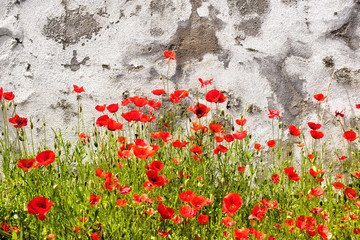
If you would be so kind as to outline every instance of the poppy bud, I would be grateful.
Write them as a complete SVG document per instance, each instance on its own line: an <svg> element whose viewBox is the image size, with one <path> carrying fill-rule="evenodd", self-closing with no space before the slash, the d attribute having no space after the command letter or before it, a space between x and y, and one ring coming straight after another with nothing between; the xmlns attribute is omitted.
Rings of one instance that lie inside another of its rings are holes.
<svg viewBox="0 0 360 240"><path fill-rule="evenodd" d="M160 80L164 79L163 78L162 74L161 76L160 74Z"/></svg>
<svg viewBox="0 0 360 240"><path fill-rule="evenodd" d="M221 180L222 185L224 185L226 180L225 180L224 176Z"/></svg>
<svg viewBox="0 0 360 240"><path fill-rule="evenodd" d="M58 187L58 185L56 183L53 187L53 189L57 189Z"/></svg>
<svg viewBox="0 0 360 240"><path fill-rule="evenodd" d="M57 143L54 143L54 147L56 150L57 147Z"/></svg>
<svg viewBox="0 0 360 240"><path fill-rule="evenodd" d="M31 131L34 127L33 123L30 118L30 125Z"/></svg>
<svg viewBox="0 0 360 240"><path fill-rule="evenodd" d="M4 106L5 105L1 104L1 109L4 110Z"/></svg>
<svg viewBox="0 0 360 240"><path fill-rule="evenodd" d="M21 136L19 136L19 140L22 141L24 141L24 138Z"/></svg>
<svg viewBox="0 0 360 240"><path fill-rule="evenodd" d="M82 112L82 109L83 111L82 105L80 105L80 112Z"/></svg>
<svg viewBox="0 0 360 240"><path fill-rule="evenodd" d="M96 147L98 147L98 144L95 140L94 145Z"/></svg>

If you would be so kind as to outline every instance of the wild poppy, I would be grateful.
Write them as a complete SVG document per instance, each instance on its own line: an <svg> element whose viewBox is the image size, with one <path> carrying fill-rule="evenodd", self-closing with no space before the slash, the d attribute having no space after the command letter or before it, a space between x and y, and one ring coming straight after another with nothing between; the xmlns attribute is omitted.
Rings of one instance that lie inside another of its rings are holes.
<svg viewBox="0 0 360 240"><path fill-rule="evenodd" d="M337 110L335 110L335 117L340 116L340 117L344 117L344 113L342 112L345 110L340 111L340 112Z"/></svg>
<svg viewBox="0 0 360 240"><path fill-rule="evenodd" d="M275 175L271 175L273 176L271 177L274 184L281 182L280 181L279 175L277 174L273 174Z"/></svg>
<svg viewBox="0 0 360 240"><path fill-rule="evenodd" d="M224 132L224 129L222 129L222 125L217 123L213 124L215 123L210 123L210 125L209 126L211 131L214 132L215 132L216 135L219 135Z"/></svg>
<svg viewBox="0 0 360 240"><path fill-rule="evenodd" d="M245 166L241 166L236 169L240 172L244 172L246 168Z"/></svg>
<svg viewBox="0 0 360 240"><path fill-rule="evenodd" d="M170 219L175 215L175 211L171 208L170 207L166 207L162 202L159 202L158 207L158 209L157 209L163 219Z"/></svg>
<svg viewBox="0 0 360 240"><path fill-rule="evenodd" d="M74 91L78 93L86 92L85 91L84 89L83 86L80 87L76 85L73 85L73 91L71 92L75 92Z"/></svg>
<svg viewBox="0 0 360 240"><path fill-rule="evenodd" d="M355 107L358 109L360 109L360 104L356 104ZM1 101L1 97L0 99Z"/></svg>
<svg viewBox="0 0 360 240"><path fill-rule="evenodd" d="M96 125L99 127L107 126L107 123L109 119L110 119L108 115L103 115L99 117L96 121Z"/></svg>
<svg viewBox="0 0 360 240"><path fill-rule="evenodd" d="M200 209L208 204L208 199L202 196L195 196L195 198L194 196L190 202L195 209L198 210L202 210Z"/></svg>
<svg viewBox="0 0 360 240"><path fill-rule="evenodd" d="M246 124L247 120L245 119L237 119L236 121L236 125L237 124L241 126L244 126Z"/></svg>
<svg viewBox="0 0 360 240"><path fill-rule="evenodd" d="M320 124L316 124L312 122L308 122L308 125L312 130L316 130L320 129L322 125Z"/></svg>
<svg viewBox="0 0 360 240"><path fill-rule="evenodd" d="M235 140L234 139L233 135L229 134L225 134L224 137L224 138L227 142L231 142Z"/></svg>
<svg viewBox="0 0 360 240"><path fill-rule="evenodd" d="M267 145L271 148L275 147L276 143L275 140L269 140L267 143Z"/></svg>
<svg viewBox="0 0 360 240"><path fill-rule="evenodd" d="M176 103L180 102L182 98L189 96L189 92L185 90L177 90L175 91L169 95L169 101L173 102L171 103Z"/></svg>
<svg viewBox="0 0 360 240"><path fill-rule="evenodd" d="M28 172L34 167L35 159L23 159L21 160L17 163L17 166L22 169L24 169Z"/></svg>
<svg viewBox="0 0 360 240"><path fill-rule="evenodd" d="M239 194L235 193L231 193L227 195L226 195L223 200L223 210L224 214L225 212L229 214L233 214L243 205L243 201Z"/></svg>
<svg viewBox="0 0 360 240"><path fill-rule="evenodd" d="M234 221L232 217L228 216L227 216L221 220L225 226L229 227L233 227L231 226L235 225L236 221Z"/></svg>
<svg viewBox="0 0 360 240"><path fill-rule="evenodd" d="M140 121L142 119L143 111L139 110L133 110L129 112L127 112L121 115L123 118L129 122L134 121Z"/></svg>
<svg viewBox="0 0 360 240"><path fill-rule="evenodd" d="M214 89L214 90L209 91L206 95L206 101L216 103L222 103L226 101L227 99L227 98L224 94L219 91Z"/></svg>
<svg viewBox="0 0 360 240"><path fill-rule="evenodd" d="M280 115L279 115L281 111L279 110L271 109L273 110L267 109L269 110L268 117L270 118L274 118L276 115L279 119L280 117Z"/></svg>
<svg viewBox="0 0 360 240"><path fill-rule="evenodd" d="M157 109L161 107L161 105L162 105L160 101L151 100L147 102L147 103L149 107L149 111L152 112L152 111ZM169 125L168 127L170 127Z"/></svg>
<svg viewBox="0 0 360 240"><path fill-rule="evenodd" d="M249 234L250 234L250 229L246 228L241 228L243 229L235 229L235 231L233 235L234 237L235 235L236 239L247 239Z"/></svg>
<svg viewBox="0 0 360 240"><path fill-rule="evenodd" d="M174 60L178 60L175 58L176 54L176 53L172 51L164 51L164 55L166 59L167 62L169 59Z"/></svg>
<svg viewBox="0 0 360 240"><path fill-rule="evenodd" d="M194 218L197 212L197 209L190 207L192 206L186 205L182 205L181 207L180 205L179 213L185 218Z"/></svg>
<svg viewBox="0 0 360 240"><path fill-rule="evenodd" d="M198 222L202 224L206 224L209 220L209 216L207 215L199 215L197 221L198 219Z"/></svg>
<svg viewBox="0 0 360 240"><path fill-rule="evenodd" d="M0 100L2 100L3 94L3 87L1 87L0 90Z"/></svg>
<svg viewBox="0 0 360 240"><path fill-rule="evenodd" d="M301 134L301 133L300 129L294 126L295 125L290 125L289 128L289 133L294 136L300 136Z"/></svg>
<svg viewBox="0 0 360 240"><path fill-rule="evenodd" d="M258 219L261 223L263 220L264 214L267 213L268 209L268 208L262 206L261 208L257 205L255 205L251 212L251 216L250 214L249 219Z"/></svg>
<svg viewBox="0 0 360 240"><path fill-rule="evenodd" d="M340 182L334 182L333 185L335 189L340 189L344 188L345 185Z"/></svg>
<svg viewBox="0 0 360 240"><path fill-rule="evenodd" d="M190 150L192 152L199 155L202 153L202 147L201 149L198 145L194 145Z"/></svg>
<svg viewBox="0 0 360 240"><path fill-rule="evenodd" d="M227 149L226 147L222 145L218 145L214 151L213 150L214 154L218 154L219 152L226 153L228 151L228 147Z"/></svg>
<svg viewBox="0 0 360 240"><path fill-rule="evenodd" d="M153 187L157 187L164 186L167 181L165 175L158 175L159 172L155 170L149 170L146 174L148 178L148 179L153 185Z"/></svg>
<svg viewBox="0 0 360 240"><path fill-rule="evenodd" d="M113 113L117 112L119 108L119 104L117 103L113 103L115 104L111 104L107 106L107 110L111 113Z"/></svg>
<svg viewBox="0 0 360 240"><path fill-rule="evenodd" d="M85 145L86 143L86 139L90 139L91 137L87 135L84 134L86 133L80 133L78 137L80 138L78 139L82 139L84 143Z"/></svg>
<svg viewBox="0 0 360 240"><path fill-rule="evenodd" d="M138 96L133 96L135 97L130 97L129 99L132 103L138 107L142 107L148 104L148 100L147 97L143 98L142 98Z"/></svg>
<svg viewBox="0 0 360 240"><path fill-rule="evenodd" d="M180 218L182 217L176 215L175 217L171 218L171 219L175 224L179 224L182 223L183 219L184 218Z"/></svg>
<svg viewBox="0 0 360 240"><path fill-rule="evenodd" d="M130 186L129 185L125 185L124 187L119 186L119 193L123 195L129 194L131 191L132 190Z"/></svg>
<svg viewBox="0 0 360 240"><path fill-rule="evenodd" d="M180 142L180 140L175 140L177 141L173 141L172 144L174 147L183 148L181 147L186 147L186 146L189 142L188 143L185 139L183 142Z"/></svg>
<svg viewBox="0 0 360 240"><path fill-rule="evenodd" d="M317 232L318 232L322 239L326 239L327 240L331 239L332 235L329 231L328 227L326 227L326 226L322 224L318 224L316 228Z"/></svg>
<svg viewBox="0 0 360 240"><path fill-rule="evenodd" d="M313 189L315 188L311 188L311 194L316 197L318 197L326 193L324 191L321 187L316 187L318 188Z"/></svg>
<svg viewBox="0 0 360 240"><path fill-rule="evenodd" d="M207 115L210 110L210 108L203 104L199 103L198 104L193 106L189 106L187 109L187 111L192 111L195 115L196 113L197 118L201 118L202 117L207 116Z"/></svg>
<svg viewBox="0 0 360 240"><path fill-rule="evenodd" d="M38 164L34 167L37 168L41 165L46 166L47 166L53 162L55 161L55 153L53 151L49 150L45 150L45 151L38 153L35 159Z"/></svg>
<svg viewBox="0 0 360 240"><path fill-rule="evenodd" d="M111 131L121 130L123 127L123 123L119 122L117 122L114 120L115 119L109 118L107 122L107 128Z"/></svg>
<svg viewBox="0 0 360 240"><path fill-rule="evenodd" d="M165 89L156 89L152 91L153 94L159 96L159 95L163 95L165 93Z"/></svg>
<svg viewBox="0 0 360 240"><path fill-rule="evenodd" d="M344 131L343 137L348 141L353 141L357 139L358 138L359 138L354 131L346 131L345 133Z"/></svg>
<svg viewBox="0 0 360 240"><path fill-rule="evenodd" d="M180 163L182 160L179 158L173 158L172 161L176 164Z"/></svg>
<svg viewBox="0 0 360 240"><path fill-rule="evenodd" d="M315 139L320 139L324 137L324 133L321 131L311 130L313 131L310 131L311 136Z"/></svg>
<svg viewBox="0 0 360 240"><path fill-rule="evenodd" d="M56 234L50 233L52 234L49 234L45 237L48 239L53 239L58 235Z"/></svg>
<svg viewBox="0 0 360 240"><path fill-rule="evenodd" d="M262 148L261 144L256 143L254 146L254 148L258 151L260 151Z"/></svg>
<svg viewBox="0 0 360 240"><path fill-rule="evenodd" d="M192 191L188 191L180 193L179 198L181 201L188 202L190 203L195 196L196 198L196 193Z"/></svg>
<svg viewBox="0 0 360 240"><path fill-rule="evenodd" d="M127 200L125 199L121 199L117 200L117 206L121 207L125 207L127 204Z"/></svg>
<svg viewBox="0 0 360 240"><path fill-rule="evenodd" d="M53 201L49 201L46 197L36 197L30 201L29 202L27 206L28 212L31 215L35 215L39 214L37 218L41 221L45 220L45 216L47 213L51 208L53 204Z"/></svg>
<svg viewBox="0 0 360 240"><path fill-rule="evenodd" d="M95 194L91 194L90 197L90 198L89 202L91 206L94 206L98 204L101 198L100 195L96 196Z"/></svg>
<svg viewBox="0 0 360 240"><path fill-rule="evenodd" d="M14 99L15 98L15 94L14 96L13 92L4 92L2 96L3 96L3 98L10 101Z"/></svg>
<svg viewBox="0 0 360 240"><path fill-rule="evenodd" d="M145 167L146 170L154 170L159 172L160 171L164 168L164 164L160 161L156 161L156 160L154 161L148 165L146 166Z"/></svg>
<svg viewBox="0 0 360 240"><path fill-rule="evenodd" d="M321 94L318 94L314 95L314 99L315 99L320 102L325 100L327 96L324 96L324 95L320 93Z"/></svg>
<svg viewBox="0 0 360 240"><path fill-rule="evenodd" d="M339 157L338 155L339 160L344 160L348 158L345 156L343 156Z"/></svg>
<svg viewBox="0 0 360 240"><path fill-rule="evenodd" d="M239 131L241 132L236 132L232 134L234 138L238 140L242 140L247 137L247 131Z"/></svg>
<svg viewBox="0 0 360 240"><path fill-rule="evenodd" d="M314 177L318 176L317 175L325 173L325 170L323 169L318 169L314 170L312 167L309 171L310 174Z"/></svg>
<svg viewBox="0 0 360 240"><path fill-rule="evenodd" d="M344 191L344 193L349 199L354 200L358 198L356 193L358 192L351 188L346 188Z"/></svg>
<svg viewBox="0 0 360 240"><path fill-rule="evenodd" d="M15 125L13 126L16 128L20 128L24 126L27 126L28 119L26 118L22 118L20 117L16 114L14 117L10 118L9 117L9 122Z"/></svg>
<svg viewBox="0 0 360 240"><path fill-rule="evenodd" d="M207 80L203 81L201 78L197 79L199 80L201 84L201 88L204 88L205 86L210 84L211 86L213 79L214 78Z"/></svg>
<svg viewBox="0 0 360 240"><path fill-rule="evenodd" d="M171 231L163 231L157 230L158 233L161 237L165 237L171 234L173 232Z"/></svg>

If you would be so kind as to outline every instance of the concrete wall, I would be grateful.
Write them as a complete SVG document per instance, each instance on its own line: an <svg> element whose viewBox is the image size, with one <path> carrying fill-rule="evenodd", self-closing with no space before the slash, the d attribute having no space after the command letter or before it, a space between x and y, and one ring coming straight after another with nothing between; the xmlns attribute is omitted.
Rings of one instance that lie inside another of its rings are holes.
<svg viewBox="0 0 360 240"><path fill-rule="evenodd" d="M189 105L196 102L195 92L199 87L198 78L214 78L213 87L223 92L230 100L221 107L226 108L237 117L246 106L252 106L247 118L249 124L259 138L271 134L271 124L267 116L268 108L281 109L284 123L306 126L307 121L316 121L316 102L313 98L314 94L326 92L333 69L335 73L328 99L329 112L343 109L350 120L356 115L355 103L360 103L359 88L360 55L359 0L156 0L8 0L0 0L0 86L15 93L18 114L23 117L32 117L38 134L42 134L42 119L45 115L49 127L71 127L77 124L77 110L76 93L71 93L73 84L84 86L86 93L80 98L84 105L85 119L90 123L98 114L93 107L98 104L119 102L128 96L151 96L150 90L164 86L158 76L167 74L167 65L164 61L163 51L168 50L176 51L178 60L170 63L170 88L186 89L190 91ZM330 116L326 116L327 125L332 126L336 123Z"/></svg>

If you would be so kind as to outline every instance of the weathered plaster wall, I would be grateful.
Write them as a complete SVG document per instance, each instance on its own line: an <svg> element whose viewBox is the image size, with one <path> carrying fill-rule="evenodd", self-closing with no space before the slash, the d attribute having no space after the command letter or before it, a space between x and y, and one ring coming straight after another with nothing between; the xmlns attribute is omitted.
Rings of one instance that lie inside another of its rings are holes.
<svg viewBox="0 0 360 240"><path fill-rule="evenodd" d="M159 75L166 75L167 67L162 54L164 50L176 51L178 60L170 63L171 88L187 89L192 93L188 102L194 104L196 90L199 86L198 78L214 78L214 87L224 92L231 100L223 105L237 117L247 105L251 105L251 112L248 116L249 125L256 131L258 137L271 133L270 121L267 117L267 108L281 109L283 122L305 125L308 120L316 121L315 112L316 104L312 96L318 93L325 94L333 67L337 70L329 96L329 111L344 109L347 116L353 119L356 113L355 103L360 103L359 88L360 55L359 0L150 0L121 0L117 1L103 0L0 0L0 86L16 95L17 112L21 116L33 118L38 135L42 133L42 119L45 115L49 127L76 126L77 103L76 95L71 93L73 83L84 87L87 93L82 95L81 100L84 105L85 119L90 123L94 117L99 115L93 108L98 104L120 102L124 97L138 95L151 97L150 90L163 87ZM327 116L328 126L336 123Z"/></svg>

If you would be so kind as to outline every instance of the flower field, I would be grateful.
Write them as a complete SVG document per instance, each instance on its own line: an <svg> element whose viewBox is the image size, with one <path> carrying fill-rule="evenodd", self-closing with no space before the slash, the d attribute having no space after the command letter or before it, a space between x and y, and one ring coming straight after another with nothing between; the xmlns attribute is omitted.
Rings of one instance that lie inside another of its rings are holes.
<svg viewBox="0 0 360 240"><path fill-rule="evenodd" d="M343 111L327 112L327 98L331 83L327 93L314 93L313 100L317 107L317 118L298 127L289 122L282 122L282 110L271 109L262 117L271 119L272 132L260 139L253 139L251 132L251 122L246 119L247 113L246 109L233 119L219 107L229 99L221 91L214 88L214 79L204 80L199 77L198 93L204 94L205 100L197 97L197 101L189 105L186 100L191 93L186 90L169 89L168 77L160 78L165 88L150 90L147 97L133 96L116 103L98 105L86 110L94 113L95 120L93 129L85 129L81 96L86 93L86 86L73 85L73 96L78 102L78 121L74 123L77 141L70 141L64 138L61 130L53 130L54 139L51 146L45 143L35 144L33 137L34 123L16 110L16 98L13 92L1 88L0 92L3 126L0 142L1 160L0 239L163 239L280 239L358 239L360 235L360 225L357 220L360 213L360 201L357 195L360 188L360 176L358 127L345 124L346 115ZM324 114L331 116L337 124L342 138L335 141L344 143L341 149L329 149L326 144L331 138L322 128ZM174 52L165 51L164 56L169 68L176 60ZM47 129L44 121L45 137Z"/></svg>

